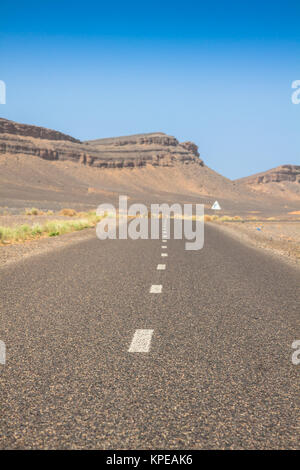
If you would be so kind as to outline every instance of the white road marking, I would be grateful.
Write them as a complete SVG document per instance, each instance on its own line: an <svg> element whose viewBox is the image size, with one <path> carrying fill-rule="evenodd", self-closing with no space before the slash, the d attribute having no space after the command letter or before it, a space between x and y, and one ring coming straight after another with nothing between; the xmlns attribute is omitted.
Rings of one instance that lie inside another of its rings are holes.
<svg viewBox="0 0 300 470"><path fill-rule="evenodd" d="M167 245L161 245L163 246L160 248L165 249L167 248Z"/></svg>
<svg viewBox="0 0 300 470"><path fill-rule="evenodd" d="M128 352L149 352L151 341L152 335L154 330L150 329L137 329L134 334L132 341L128 350Z"/></svg>
<svg viewBox="0 0 300 470"><path fill-rule="evenodd" d="M150 288L150 293L161 293L162 291L162 285L152 285Z"/></svg>
<svg viewBox="0 0 300 470"><path fill-rule="evenodd" d="M165 243L167 242L167 239L163 239L162 242Z"/></svg>
<svg viewBox="0 0 300 470"><path fill-rule="evenodd" d="M166 264L158 264L157 266L157 270L165 270L166 268Z"/></svg>
<svg viewBox="0 0 300 470"><path fill-rule="evenodd" d="M161 253L161 257L166 257L169 255L166 253Z"/></svg>

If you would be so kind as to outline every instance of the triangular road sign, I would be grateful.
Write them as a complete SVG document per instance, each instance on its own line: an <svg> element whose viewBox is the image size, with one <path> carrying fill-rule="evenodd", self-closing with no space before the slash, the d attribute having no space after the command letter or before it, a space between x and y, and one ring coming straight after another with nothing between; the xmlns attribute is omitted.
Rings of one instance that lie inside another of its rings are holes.
<svg viewBox="0 0 300 470"><path fill-rule="evenodd" d="M211 208L211 209L216 210L221 210L221 208L218 202L219 201L215 201Z"/></svg>

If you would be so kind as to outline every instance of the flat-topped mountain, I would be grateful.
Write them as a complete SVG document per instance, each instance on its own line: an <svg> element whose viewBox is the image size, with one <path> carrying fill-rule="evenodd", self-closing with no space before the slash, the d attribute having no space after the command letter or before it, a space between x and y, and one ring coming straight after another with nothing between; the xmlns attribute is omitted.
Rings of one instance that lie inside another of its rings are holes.
<svg viewBox="0 0 300 470"><path fill-rule="evenodd" d="M250 185L253 184L264 184L272 182L280 182L287 181L300 183L300 166L296 165L291 165L285 164L287 165L282 165L272 169L236 180L237 182L241 183L245 183Z"/></svg>
<svg viewBox="0 0 300 470"><path fill-rule="evenodd" d="M299 187L296 171L297 167L284 166L274 175L255 175L256 179L253 183L251 177L233 182L206 166L200 157L197 146L192 142L180 142L173 136L158 132L82 141L57 131L41 127L22 124L0 118L0 207L18 207L41 206L50 208L61 205L96 206L104 200L116 200L119 194L127 194L132 200L170 202L192 200L205 203L208 210L216 198L227 213L256 210L267 206L272 209L275 194L281 206L286 203L281 197L291 193L291 208L294 209L295 192L274 191L269 196L266 190L263 199L255 187L266 187L270 184L278 185L287 184ZM260 184L268 178L277 182Z"/></svg>
<svg viewBox="0 0 300 470"><path fill-rule="evenodd" d="M0 197L5 206L15 204L14 200L18 200L21 205L23 200L41 201L68 201L85 204L98 204L103 198L116 197L121 193L140 200L176 200L188 197L205 198L209 196L241 200L241 191L231 181L207 167L200 158L197 146L191 142L180 142L173 136L158 132L92 140L82 142L62 133L35 126L29 126L1 119L0 132Z"/></svg>
<svg viewBox="0 0 300 470"><path fill-rule="evenodd" d="M94 167L105 168L143 167L147 165L160 166L173 166L175 162L189 163L199 165L204 165L199 156L197 146L190 142L179 143L175 137L161 133L143 134L114 138L100 139L83 142L65 134L40 127L20 124L1 118L0 123L0 153L11 154L23 154L35 156L48 160L61 161L67 160Z"/></svg>
<svg viewBox="0 0 300 470"><path fill-rule="evenodd" d="M259 173L236 180L239 185L246 187L254 191L272 195L275 196L284 196L290 199L293 198L300 198L300 165L293 165L285 164L264 172Z"/></svg>

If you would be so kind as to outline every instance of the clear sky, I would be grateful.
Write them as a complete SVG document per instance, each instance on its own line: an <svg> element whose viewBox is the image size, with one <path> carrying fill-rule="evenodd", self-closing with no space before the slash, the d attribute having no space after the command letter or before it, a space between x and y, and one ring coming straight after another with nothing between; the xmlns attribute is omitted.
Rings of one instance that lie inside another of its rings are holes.
<svg viewBox="0 0 300 470"><path fill-rule="evenodd" d="M291 104L292 82L300 79L300 2L287 0L283 1L206 1L156 1L147 2L115 1L29 1L2 2L0 9L0 79L5 81L7 88L7 105L0 105L0 117L60 130L83 140L145 132L160 131L176 136L180 140L190 140L196 143L206 164L226 176L233 179L287 163L300 164L300 105Z"/></svg>

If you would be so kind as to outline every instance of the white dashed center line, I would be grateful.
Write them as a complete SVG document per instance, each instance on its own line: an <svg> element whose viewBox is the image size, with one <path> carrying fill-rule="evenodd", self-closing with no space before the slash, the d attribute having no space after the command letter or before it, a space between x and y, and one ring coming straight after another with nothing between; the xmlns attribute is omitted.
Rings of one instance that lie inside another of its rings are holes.
<svg viewBox="0 0 300 470"><path fill-rule="evenodd" d="M161 253L161 257L166 257L169 255L166 253Z"/></svg>
<svg viewBox="0 0 300 470"><path fill-rule="evenodd" d="M162 242L165 243L167 242L167 239L163 239Z"/></svg>
<svg viewBox="0 0 300 470"><path fill-rule="evenodd" d="M165 270L166 268L166 264L158 264L157 266L157 270Z"/></svg>
<svg viewBox="0 0 300 470"><path fill-rule="evenodd" d="M131 344L128 350L128 352L149 352L151 341L152 335L154 330L150 329L139 329L135 331Z"/></svg>
<svg viewBox="0 0 300 470"><path fill-rule="evenodd" d="M150 293L161 293L162 291L162 285L152 285L150 289Z"/></svg>
<svg viewBox="0 0 300 470"><path fill-rule="evenodd" d="M166 245L161 245L163 246L160 248L165 249L168 247Z"/></svg>

